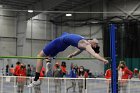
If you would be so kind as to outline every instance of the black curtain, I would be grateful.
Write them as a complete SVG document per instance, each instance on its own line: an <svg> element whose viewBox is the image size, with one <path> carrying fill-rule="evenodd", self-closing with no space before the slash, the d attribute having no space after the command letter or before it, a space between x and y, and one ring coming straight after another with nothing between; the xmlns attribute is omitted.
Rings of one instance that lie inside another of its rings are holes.
<svg viewBox="0 0 140 93"><path fill-rule="evenodd" d="M126 46L125 47L126 49L125 54L127 58L140 58L140 23L138 22L128 22L130 23L125 23L125 30L126 28L125 32L126 30L125 40Z"/></svg>
<svg viewBox="0 0 140 93"><path fill-rule="evenodd" d="M116 32L116 44L117 58L121 59L128 58L140 58L140 22L134 21L130 21L126 22L120 23L115 23L117 27ZM103 25L103 31L104 29L103 33L104 47L104 56L106 57L110 57L110 43L109 28L109 23Z"/></svg>

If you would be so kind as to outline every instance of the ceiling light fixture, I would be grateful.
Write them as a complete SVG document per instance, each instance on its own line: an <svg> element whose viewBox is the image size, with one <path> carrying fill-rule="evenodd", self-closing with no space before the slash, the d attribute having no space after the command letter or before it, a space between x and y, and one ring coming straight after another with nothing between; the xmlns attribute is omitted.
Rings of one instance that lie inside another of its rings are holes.
<svg viewBox="0 0 140 93"><path fill-rule="evenodd" d="M72 16L72 14L66 14L66 16Z"/></svg>
<svg viewBox="0 0 140 93"><path fill-rule="evenodd" d="M29 13L33 13L33 10L28 10Z"/></svg>

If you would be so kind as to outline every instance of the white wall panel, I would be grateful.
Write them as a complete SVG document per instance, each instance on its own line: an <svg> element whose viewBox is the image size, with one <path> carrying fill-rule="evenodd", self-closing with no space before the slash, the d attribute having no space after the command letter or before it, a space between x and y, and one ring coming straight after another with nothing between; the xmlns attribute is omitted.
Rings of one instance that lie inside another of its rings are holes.
<svg viewBox="0 0 140 93"><path fill-rule="evenodd" d="M0 55L3 56L15 56L16 54L16 40L15 39L5 38L1 38L0 41Z"/></svg>
<svg viewBox="0 0 140 93"><path fill-rule="evenodd" d="M5 37L16 37L16 18L10 17L8 17L0 16L0 36Z"/></svg>
<svg viewBox="0 0 140 93"><path fill-rule="evenodd" d="M46 23L47 22L43 21L32 20L32 24L31 21L28 21L27 26L27 31L26 36L27 38L40 39L46 39Z"/></svg>

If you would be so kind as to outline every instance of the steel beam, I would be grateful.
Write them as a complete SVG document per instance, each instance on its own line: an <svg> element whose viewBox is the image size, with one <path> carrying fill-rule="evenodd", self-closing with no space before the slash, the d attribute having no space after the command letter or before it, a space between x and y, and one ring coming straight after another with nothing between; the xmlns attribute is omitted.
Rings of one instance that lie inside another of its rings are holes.
<svg viewBox="0 0 140 93"><path fill-rule="evenodd" d="M81 5L74 8L69 9L70 11L74 11L79 9L83 7L91 5L99 1L97 0L92 0L91 2L85 3ZM59 14L54 17L55 19L63 15L64 14Z"/></svg>
<svg viewBox="0 0 140 93"><path fill-rule="evenodd" d="M132 15L129 15L129 13L116 5L114 2L110 2L113 4L110 6L114 7L119 10L126 15L127 15L133 18L134 19L138 19L136 18Z"/></svg>
<svg viewBox="0 0 140 93"><path fill-rule="evenodd" d="M129 15L126 16L127 19L130 15L133 16L133 13L134 15L135 11L137 11L137 10L140 6L140 1L132 10L129 14Z"/></svg>

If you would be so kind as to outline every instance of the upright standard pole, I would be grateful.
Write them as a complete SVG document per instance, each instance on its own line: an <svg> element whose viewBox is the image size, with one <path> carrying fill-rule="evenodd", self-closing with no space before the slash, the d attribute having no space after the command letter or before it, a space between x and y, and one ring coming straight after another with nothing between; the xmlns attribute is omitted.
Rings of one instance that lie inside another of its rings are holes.
<svg viewBox="0 0 140 93"><path fill-rule="evenodd" d="M118 78L117 80L118 76L117 72L116 59L116 53L115 40L115 32L116 28L115 24L110 24L109 30L110 32L110 50L111 60L111 64L112 76L111 81L112 89L112 93L118 93L118 91L117 88L118 90L117 84Z"/></svg>

